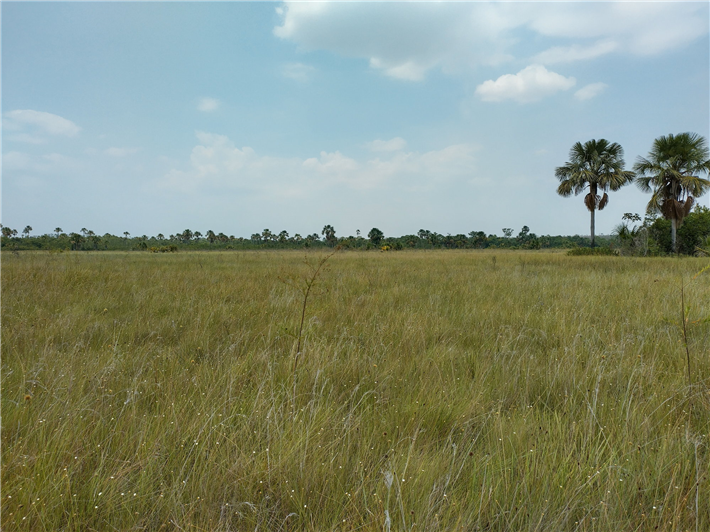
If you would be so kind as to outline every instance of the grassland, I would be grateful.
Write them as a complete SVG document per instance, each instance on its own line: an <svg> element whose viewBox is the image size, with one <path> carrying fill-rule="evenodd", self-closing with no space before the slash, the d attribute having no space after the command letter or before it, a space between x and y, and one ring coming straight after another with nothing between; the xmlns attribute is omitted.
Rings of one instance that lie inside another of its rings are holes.
<svg viewBox="0 0 710 532"><path fill-rule="evenodd" d="M708 259L640 259L609 257L571 257L547 252L436 252L340 253L331 258L308 301L302 353L295 373L292 366L303 296L291 285L301 283L309 270L299 252L185 253L162 255L135 253L2 254L2 530L168 530L183 531L273 530L710 531L709 435L710 431L710 274L691 280ZM692 382L688 382L680 287L683 281Z"/></svg>

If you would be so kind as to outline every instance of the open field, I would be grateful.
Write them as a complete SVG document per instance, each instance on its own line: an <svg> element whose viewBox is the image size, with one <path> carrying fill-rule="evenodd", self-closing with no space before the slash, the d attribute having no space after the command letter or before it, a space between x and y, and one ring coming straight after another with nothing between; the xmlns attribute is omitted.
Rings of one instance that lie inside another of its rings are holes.
<svg viewBox="0 0 710 532"><path fill-rule="evenodd" d="M188 253L26 253L2 255L2 530L174 530L179 531L278 530L703 531L710 530L710 393L710 271L692 280L708 259L578 257L536 252L434 252L340 253L333 256L311 293L306 314L302 355L294 372L294 354L303 296L288 283L300 283L308 270L300 252ZM682 329L681 280L685 281L691 386Z"/></svg>

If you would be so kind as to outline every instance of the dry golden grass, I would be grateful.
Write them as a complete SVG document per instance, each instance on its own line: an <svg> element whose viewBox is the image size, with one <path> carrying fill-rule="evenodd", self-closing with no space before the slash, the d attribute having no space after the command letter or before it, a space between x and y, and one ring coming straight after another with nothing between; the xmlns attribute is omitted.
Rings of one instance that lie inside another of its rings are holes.
<svg viewBox="0 0 710 532"><path fill-rule="evenodd" d="M568 257L556 253L436 252L338 253L317 281L308 302L301 359L294 374L295 336L301 315L302 295L282 280L306 275L303 253L291 252L144 254L136 253L4 254L2 258L2 530L201 530L323 530L696 531L710 530L709 433L710 423L710 275L691 280L708 259L640 259L609 257ZM684 279L693 383L689 387L681 328L680 279Z"/></svg>

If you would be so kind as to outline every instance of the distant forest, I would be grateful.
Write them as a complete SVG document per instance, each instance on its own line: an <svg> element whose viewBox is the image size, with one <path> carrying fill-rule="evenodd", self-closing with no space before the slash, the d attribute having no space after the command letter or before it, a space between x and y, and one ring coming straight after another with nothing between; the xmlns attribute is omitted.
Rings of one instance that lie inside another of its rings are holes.
<svg viewBox="0 0 710 532"><path fill-rule="evenodd" d="M592 245L589 236L566 236L536 235L525 225L518 232L511 228L504 228L501 236L474 230L466 234L443 234L423 229L414 234L399 236L387 236L377 228L373 228L366 234L357 233L349 236L338 236L334 226L325 225L321 232L303 236L299 234L290 235L287 231L273 232L268 228L247 238L229 235L208 230L204 233L188 229L166 236L162 234L136 236L126 232L121 235L106 234L100 235L84 227L78 232L66 232L58 226L52 234L32 235L33 228L28 225L21 232L9 227L2 227L2 250L101 251L108 250L123 251L170 252L185 251L290 249L341 247L345 249L394 251L408 249L561 249L588 248ZM596 247L627 255L655 256L672 253L670 221L661 217L647 215L643 220L638 214L626 213L611 235L596 237ZM699 205L684 220L678 231L678 252L682 254L705 254L710 247L710 209Z"/></svg>

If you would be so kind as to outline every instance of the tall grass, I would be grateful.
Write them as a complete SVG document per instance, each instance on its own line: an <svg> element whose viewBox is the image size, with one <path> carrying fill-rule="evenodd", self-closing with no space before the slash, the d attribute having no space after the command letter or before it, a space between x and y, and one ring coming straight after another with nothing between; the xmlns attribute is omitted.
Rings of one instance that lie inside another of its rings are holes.
<svg viewBox="0 0 710 532"><path fill-rule="evenodd" d="M495 252L340 253L329 260L331 270L319 279L323 289L310 297L303 333L304 355L293 373L293 333L301 319L302 297L277 279L302 267L302 254L284 252L218 253L163 255L128 253L2 255L2 530L433 530L590 531L710 529L709 441L710 425L710 282L702 276L685 286L686 338L692 361L692 385L688 385L678 279L689 279L708 262L701 259L641 259Z"/></svg>

